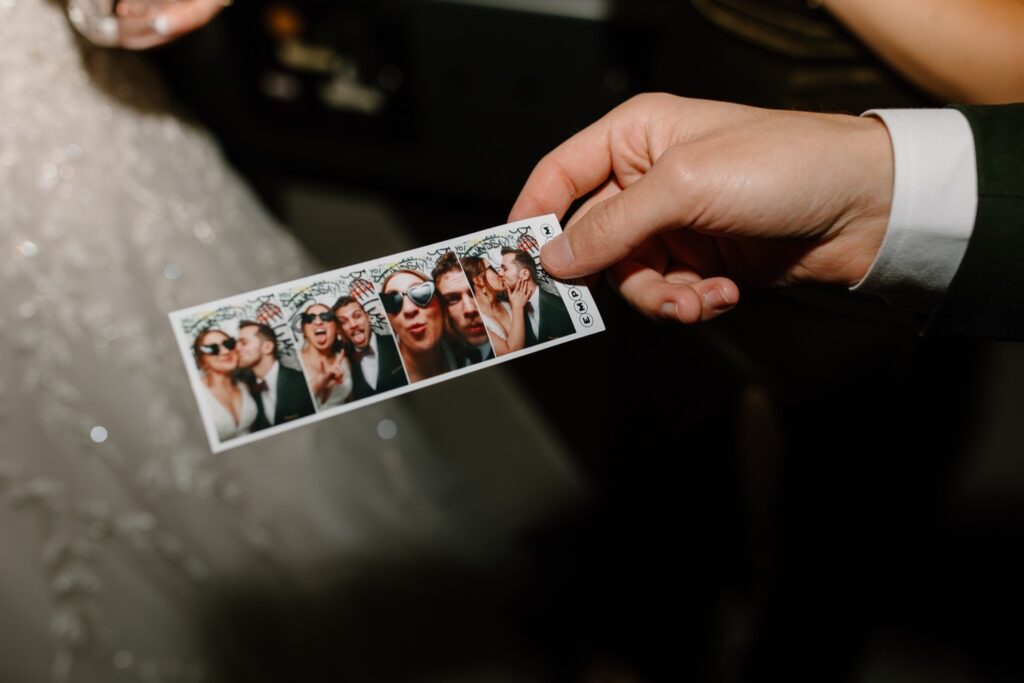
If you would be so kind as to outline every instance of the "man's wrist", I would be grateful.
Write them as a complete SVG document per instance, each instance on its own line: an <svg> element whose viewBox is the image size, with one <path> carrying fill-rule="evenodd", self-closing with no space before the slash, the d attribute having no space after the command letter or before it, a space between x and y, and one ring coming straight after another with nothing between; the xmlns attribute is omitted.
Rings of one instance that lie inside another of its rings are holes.
<svg viewBox="0 0 1024 683"><path fill-rule="evenodd" d="M977 199L977 176L973 137L964 115L952 109L923 110L871 110L864 115L884 122L892 143L893 169L891 210L884 240L863 280L851 289L876 293L898 308L928 313L934 310L957 270L973 228Z"/></svg>
<svg viewBox="0 0 1024 683"><path fill-rule="evenodd" d="M879 120L867 117L851 117L855 132L847 136L841 163L848 171L848 177L844 173L844 180L850 192L849 209L839 220L835 238L845 241L848 258L843 265L843 280L851 288L864 279L881 248L887 229L892 204L894 168L892 144L886 126Z"/></svg>

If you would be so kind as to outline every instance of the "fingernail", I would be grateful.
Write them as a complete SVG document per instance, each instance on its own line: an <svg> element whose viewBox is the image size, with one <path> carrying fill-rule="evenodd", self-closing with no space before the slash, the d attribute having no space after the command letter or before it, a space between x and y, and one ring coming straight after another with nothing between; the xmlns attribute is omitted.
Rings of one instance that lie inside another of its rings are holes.
<svg viewBox="0 0 1024 683"><path fill-rule="evenodd" d="M677 319L677 308L675 302L667 302L662 304L660 311L662 317L670 319Z"/></svg>
<svg viewBox="0 0 1024 683"><path fill-rule="evenodd" d="M703 299L705 306L715 311L721 312L732 307L732 304L727 302L724 292L719 286L703 294Z"/></svg>
<svg viewBox="0 0 1024 683"><path fill-rule="evenodd" d="M169 16L165 14L161 14L156 17L153 22L153 28L156 33L162 36L167 36L171 34L172 30L172 22Z"/></svg>
<svg viewBox="0 0 1024 683"><path fill-rule="evenodd" d="M559 270L567 270L573 265L574 257L568 240L564 235L560 235L543 247L543 255L545 263L550 267Z"/></svg>

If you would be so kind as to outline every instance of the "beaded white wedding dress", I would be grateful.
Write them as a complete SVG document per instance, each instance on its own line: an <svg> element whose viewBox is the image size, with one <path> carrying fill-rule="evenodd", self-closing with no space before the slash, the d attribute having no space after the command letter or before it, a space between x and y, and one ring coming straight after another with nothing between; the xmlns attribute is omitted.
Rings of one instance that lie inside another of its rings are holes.
<svg viewBox="0 0 1024 683"><path fill-rule="evenodd" d="M238 618L297 593L316 605L319 586L337 582L374 558L472 546L483 515L465 495L466 476L437 453L400 400L387 402L211 457L166 315L169 311L317 272L294 241L271 220L230 170L207 135L174 115L153 73L136 54L90 47L71 30L60 3L43 0L0 0L0 682L264 680L256 661L288 662L289 655L254 651L263 635L236 638ZM270 636L273 650L302 652L301 638ZM269 623L300 614L268 608ZM321 680L315 673L295 680ZM296 630L278 622L283 634Z"/></svg>

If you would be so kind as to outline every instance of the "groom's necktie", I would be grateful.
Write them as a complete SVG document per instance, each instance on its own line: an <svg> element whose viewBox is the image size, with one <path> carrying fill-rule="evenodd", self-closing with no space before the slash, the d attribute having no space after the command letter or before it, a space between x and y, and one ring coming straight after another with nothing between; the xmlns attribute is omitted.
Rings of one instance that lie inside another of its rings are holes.
<svg viewBox="0 0 1024 683"><path fill-rule="evenodd" d="M480 349L477 347L468 347L465 352L466 366L481 362L482 356Z"/></svg>

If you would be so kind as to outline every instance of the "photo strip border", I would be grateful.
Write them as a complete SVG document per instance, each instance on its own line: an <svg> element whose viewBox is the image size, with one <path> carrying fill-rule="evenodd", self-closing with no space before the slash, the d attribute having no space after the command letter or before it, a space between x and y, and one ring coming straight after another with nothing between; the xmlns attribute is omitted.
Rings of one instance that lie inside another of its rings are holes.
<svg viewBox="0 0 1024 683"><path fill-rule="evenodd" d="M499 234L515 235L517 239L516 248L528 250L537 262L540 246L557 236L563 230L554 214L514 222L342 268L335 269L172 312L168 314L199 410L212 452L218 453L298 428L381 401L430 386L603 331L604 324L591 291L581 280L558 281L538 269L539 287L560 297L571 320L574 332L487 359L402 386L314 412L303 417L220 441L214 418L202 397L205 387L192 351L194 336L201 328L193 323L197 320L250 302L273 301L285 290L299 288L305 284L337 278L356 272L370 273L424 254L453 251L460 257L500 248ZM290 341L296 348L300 341L293 336ZM193 328L187 332L184 325L190 320Z"/></svg>

